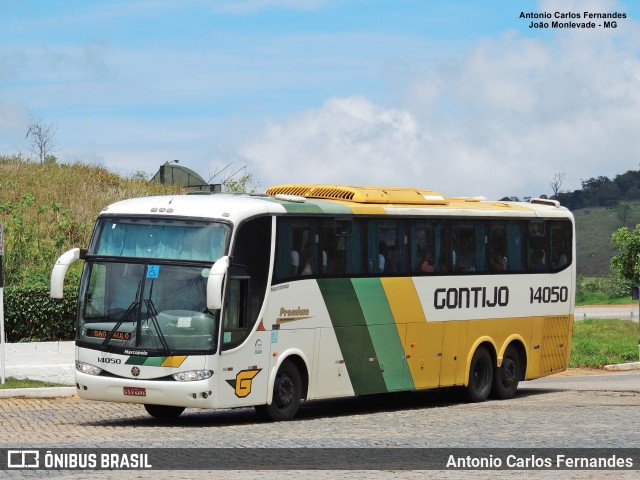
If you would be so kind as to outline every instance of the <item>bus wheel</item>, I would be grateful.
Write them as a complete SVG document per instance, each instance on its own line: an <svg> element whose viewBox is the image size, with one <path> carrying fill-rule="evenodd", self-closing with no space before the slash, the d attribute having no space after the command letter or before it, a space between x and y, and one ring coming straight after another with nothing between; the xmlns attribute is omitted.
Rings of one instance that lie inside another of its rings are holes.
<svg viewBox="0 0 640 480"><path fill-rule="evenodd" d="M291 420L297 412L301 401L302 383L301 377L297 367L291 361L286 361L281 366L276 376L274 384L273 397L270 405L261 405L255 407L258 414L264 418L276 421Z"/></svg>
<svg viewBox="0 0 640 480"><path fill-rule="evenodd" d="M495 369L491 394L492 397L500 399L508 399L514 396L517 389L520 377L520 357L515 347L509 345L506 350L503 359L501 367Z"/></svg>
<svg viewBox="0 0 640 480"><path fill-rule="evenodd" d="M168 406L162 405L144 404L144 407L148 414L155 418L167 420L176 418L182 414L185 409L184 407Z"/></svg>
<svg viewBox="0 0 640 480"><path fill-rule="evenodd" d="M467 400L471 402L481 402L487 399L491 390L493 377L493 362L490 354L484 346L479 346L475 352L471 361L468 384L465 391Z"/></svg>

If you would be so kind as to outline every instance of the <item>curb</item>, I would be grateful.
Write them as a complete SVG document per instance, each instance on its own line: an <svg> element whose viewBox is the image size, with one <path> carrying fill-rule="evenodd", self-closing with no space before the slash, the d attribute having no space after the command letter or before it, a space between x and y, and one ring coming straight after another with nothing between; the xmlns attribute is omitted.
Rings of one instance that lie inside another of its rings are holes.
<svg viewBox="0 0 640 480"><path fill-rule="evenodd" d="M633 363L616 364L610 365L606 365L605 364L604 369L610 371L623 371L640 370L640 362L631 362Z"/></svg>
<svg viewBox="0 0 640 480"><path fill-rule="evenodd" d="M68 398L73 397L76 393L76 387L45 387L43 388L27 388L5 389L0 389L0 398Z"/></svg>

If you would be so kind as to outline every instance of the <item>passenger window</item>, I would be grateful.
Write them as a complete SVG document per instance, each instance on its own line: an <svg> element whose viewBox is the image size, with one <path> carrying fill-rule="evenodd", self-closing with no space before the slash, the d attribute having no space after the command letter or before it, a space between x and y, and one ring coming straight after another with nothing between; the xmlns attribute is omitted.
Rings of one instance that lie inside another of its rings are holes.
<svg viewBox="0 0 640 480"><path fill-rule="evenodd" d="M527 256L528 262L528 270L534 272L545 272L549 270L549 260L545 222L542 220L534 220L529 223Z"/></svg>
<svg viewBox="0 0 640 480"><path fill-rule="evenodd" d="M409 272L408 263L408 238L404 222L393 220L369 220L367 228L368 273L373 275L390 274L405 274Z"/></svg>
<svg viewBox="0 0 640 480"><path fill-rule="evenodd" d="M550 266L552 271L560 271L567 267L572 262L572 226L570 222L564 221L555 221L550 222L551 246L551 262Z"/></svg>
<svg viewBox="0 0 640 480"><path fill-rule="evenodd" d="M359 266L361 262L361 248L348 250L349 245L353 232L353 221L350 219L326 219L322 221L321 230L320 241L322 256L321 261L322 267L322 274L329 276L336 276L344 275L349 269L349 255L355 255L357 266L355 267L356 273L360 273ZM355 245L359 244L356 238Z"/></svg>
<svg viewBox="0 0 640 480"><path fill-rule="evenodd" d="M316 276L320 274L324 261L320 260L318 223L315 219L293 218L279 218L277 230L275 280L307 276Z"/></svg>
<svg viewBox="0 0 640 480"><path fill-rule="evenodd" d="M447 226L444 222L434 221L427 221L415 220L412 226L411 258L412 272L418 274L443 273L449 271L449 266L450 250L448 241Z"/></svg>
<svg viewBox="0 0 640 480"><path fill-rule="evenodd" d="M480 222L457 222L452 225L452 267L455 272L482 272L486 271L486 246L487 240L484 230L484 224Z"/></svg>
<svg viewBox="0 0 640 480"><path fill-rule="evenodd" d="M523 253L522 232L522 226L521 222L492 222L491 226L491 230L489 254L489 267L490 271L496 273L522 271L523 267L522 257Z"/></svg>

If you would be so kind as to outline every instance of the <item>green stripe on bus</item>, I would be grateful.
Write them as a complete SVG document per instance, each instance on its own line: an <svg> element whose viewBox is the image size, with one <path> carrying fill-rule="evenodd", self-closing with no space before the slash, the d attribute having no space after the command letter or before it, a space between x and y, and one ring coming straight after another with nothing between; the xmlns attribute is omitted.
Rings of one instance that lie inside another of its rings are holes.
<svg viewBox="0 0 640 480"><path fill-rule="evenodd" d="M166 356L164 357L148 357L144 364L146 366L161 366L163 363L167 358Z"/></svg>
<svg viewBox="0 0 640 480"><path fill-rule="evenodd" d="M143 365L148 357L138 356L130 356L125 363L125 364L132 365Z"/></svg>
<svg viewBox="0 0 640 480"><path fill-rule="evenodd" d="M361 278L352 280L353 285L365 318L376 354L377 362L381 370L388 391L409 390L415 389L409 370L399 332L384 289L379 278Z"/></svg>
<svg viewBox="0 0 640 480"><path fill-rule="evenodd" d="M162 364L167 358L166 356L158 357L131 356L130 356L124 364L133 365L156 366L161 366Z"/></svg>
<svg viewBox="0 0 640 480"><path fill-rule="evenodd" d="M387 391L384 379L377 362L371 360L377 357L360 303L350 279L319 279L318 284L328 310L353 388L356 395L376 393L383 393Z"/></svg>

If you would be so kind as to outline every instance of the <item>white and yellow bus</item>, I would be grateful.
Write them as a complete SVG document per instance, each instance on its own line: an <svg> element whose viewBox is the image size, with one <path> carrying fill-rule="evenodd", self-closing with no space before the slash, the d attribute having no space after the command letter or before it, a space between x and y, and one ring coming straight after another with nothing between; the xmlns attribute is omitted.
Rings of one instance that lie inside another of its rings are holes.
<svg viewBox="0 0 640 480"><path fill-rule="evenodd" d="M100 212L88 250L72 249L61 256L52 271L51 296L60 298L67 266L81 257L85 262L79 293L76 341L76 382L79 396L85 399L143 404L151 416L162 418L179 416L185 408L224 408L254 406L259 413L274 420L292 419L303 400L460 386L469 401L513 397L519 382L559 372L568 367L573 320L575 273L575 238L572 214L553 200L535 199L528 203L489 201L478 198L447 198L436 192L420 189L323 185L280 185L260 195L192 195L137 198L114 203Z"/></svg>

